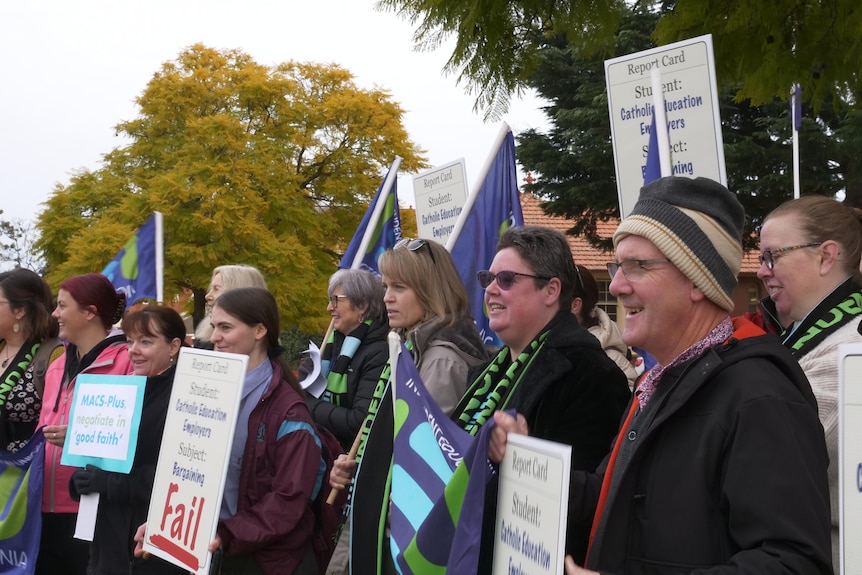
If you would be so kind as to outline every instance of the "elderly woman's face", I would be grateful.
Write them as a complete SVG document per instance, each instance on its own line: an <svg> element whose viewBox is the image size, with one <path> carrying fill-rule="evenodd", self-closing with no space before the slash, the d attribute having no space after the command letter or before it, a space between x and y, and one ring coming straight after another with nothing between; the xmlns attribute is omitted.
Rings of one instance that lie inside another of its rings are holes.
<svg viewBox="0 0 862 575"><path fill-rule="evenodd" d="M357 307L345 296L342 286L336 286L332 289L327 309L332 318L333 328L346 335L357 329L364 319L364 310Z"/></svg>
<svg viewBox="0 0 862 575"><path fill-rule="evenodd" d="M223 283L222 273L218 272L213 275L208 291L205 296L205 300L210 307L211 307L223 289L224 281Z"/></svg>

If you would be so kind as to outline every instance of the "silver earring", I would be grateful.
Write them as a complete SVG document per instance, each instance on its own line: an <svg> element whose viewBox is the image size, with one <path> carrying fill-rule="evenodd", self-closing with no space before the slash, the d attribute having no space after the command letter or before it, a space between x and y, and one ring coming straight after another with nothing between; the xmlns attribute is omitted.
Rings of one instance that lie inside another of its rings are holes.
<svg viewBox="0 0 862 575"><path fill-rule="evenodd" d="M20 325L17 321L13 326L13 332L17 334L20 330Z"/></svg>

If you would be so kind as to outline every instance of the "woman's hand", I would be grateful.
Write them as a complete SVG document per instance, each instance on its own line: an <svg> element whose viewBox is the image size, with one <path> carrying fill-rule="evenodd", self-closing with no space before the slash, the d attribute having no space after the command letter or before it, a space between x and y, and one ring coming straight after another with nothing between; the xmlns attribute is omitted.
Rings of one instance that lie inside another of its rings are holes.
<svg viewBox="0 0 862 575"><path fill-rule="evenodd" d="M339 490L347 488L352 483L352 479L357 465L355 459L349 459L347 454L340 454L333 464L329 478L331 487Z"/></svg>
<svg viewBox="0 0 862 575"><path fill-rule="evenodd" d="M47 442L58 447L62 448L64 444L68 427L67 425L57 425L53 426L46 426L42 429Z"/></svg>
<svg viewBox="0 0 862 575"><path fill-rule="evenodd" d="M133 537L135 543L135 547L133 553L135 557L139 558L148 559L150 555L149 553L143 550L143 544L146 531L146 527L147 523L145 522L138 527Z"/></svg>
<svg viewBox="0 0 862 575"><path fill-rule="evenodd" d="M508 434L513 433L524 435L529 435L528 425L525 418L522 414L517 414L517 419L502 411L497 411L493 414L496 425L492 431L492 435L489 450L489 459L494 463L498 464L502 461L506 448Z"/></svg>

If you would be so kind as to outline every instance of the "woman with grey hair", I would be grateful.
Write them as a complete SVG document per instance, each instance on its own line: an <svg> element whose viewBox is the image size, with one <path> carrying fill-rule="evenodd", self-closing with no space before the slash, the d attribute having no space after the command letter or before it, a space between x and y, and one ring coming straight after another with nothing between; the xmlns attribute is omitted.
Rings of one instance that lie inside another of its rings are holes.
<svg viewBox="0 0 862 575"><path fill-rule="evenodd" d="M330 430L345 448L349 449L367 413L375 387L388 358L387 336L389 326L383 301L383 287L380 277L368 271L344 269L332 275L329 282L327 310L332 318L332 329L322 351L321 360L321 374L327 381L326 388L320 398L308 397L307 402L314 421Z"/></svg>

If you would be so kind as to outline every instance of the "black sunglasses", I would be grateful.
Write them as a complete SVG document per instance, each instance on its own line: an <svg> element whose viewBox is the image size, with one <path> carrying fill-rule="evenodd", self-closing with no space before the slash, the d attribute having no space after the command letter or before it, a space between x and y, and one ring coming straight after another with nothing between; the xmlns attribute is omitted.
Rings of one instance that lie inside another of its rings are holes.
<svg viewBox="0 0 862 575"><path fill-rule="evenodd" d="M496 280L498 287L503 290L510 290L514 284L516 276L528 277L540 280L547 281L551 279L534 275L505 270L494 273L488 270L482 270L477 273L478 284L484 289L488 288L492 282Z"/></svg>
<svg viewBox="0 0 862 575"><path fill-rule="evenodd" d="M433 251L429 244L428 240L423 239L403 238L394 244L393 249L407 248L410 252L415 252L427 245L428 247L428 252L435 266L436 264L436 260L434 256Z"/></svg>

